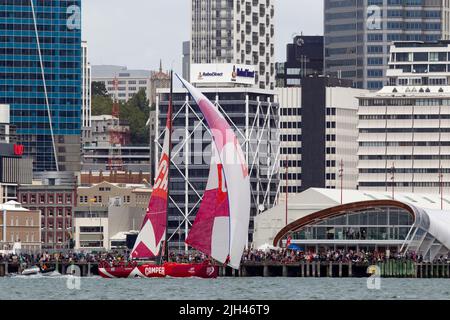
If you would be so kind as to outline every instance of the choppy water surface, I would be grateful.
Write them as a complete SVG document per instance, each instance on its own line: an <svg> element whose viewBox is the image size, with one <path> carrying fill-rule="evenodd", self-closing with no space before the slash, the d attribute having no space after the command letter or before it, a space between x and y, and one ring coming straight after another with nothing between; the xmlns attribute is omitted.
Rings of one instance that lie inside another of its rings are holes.
<svg viewBox="0 0 450 320"><path fill-rule="evenodd" d="M48 278L40 276L26 277L21 277L0 278L0 300L15 299L43 299L47 300L60 299L87 299L91 300L118 299L122 300L131 299L181 300L185 299L204 300L220 299L228 300L269 299L323 300L332 299L355 299L359 300L392 299L450 299L450 280L444 279L381 279L381 290L367 290L367 279L291 278L224 278L213 280L189 279L125 279L109 280L96 277L90 278L81 278L81 282L77 283L74 279L66 276Z"/></svg>

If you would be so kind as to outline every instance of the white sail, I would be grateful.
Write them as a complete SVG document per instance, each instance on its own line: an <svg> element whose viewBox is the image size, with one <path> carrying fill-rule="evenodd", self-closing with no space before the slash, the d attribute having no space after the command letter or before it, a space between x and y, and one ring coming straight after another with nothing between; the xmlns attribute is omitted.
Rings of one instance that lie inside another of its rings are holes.
<svg viewBox="0 0 450 320"><path fill-rule="evenodd" d="M213 139L213 149L212 166L217 165L210 175L206 192L193 228L198 224L203 226L192 234L187 242L195 247L195 243L203 243L210 240L209 250L200 247L198 249L210 255L217 260L228 264L235 269L239 268L243 252L248 240L251 200L250 179L246 159L235 133L218 109L199 91L186 81L177 75L180 80L194 98L209 126ZM227 249L228 257L224 259L223 251L216 247L220 245ZM230 239L228 244L216 239Z"/></svg>

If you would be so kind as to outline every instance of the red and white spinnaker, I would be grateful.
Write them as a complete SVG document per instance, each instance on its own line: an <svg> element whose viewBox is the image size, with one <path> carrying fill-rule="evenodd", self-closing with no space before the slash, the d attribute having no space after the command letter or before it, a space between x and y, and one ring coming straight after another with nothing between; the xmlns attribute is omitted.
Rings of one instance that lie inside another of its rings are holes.
<svg viewBox="0 0 450 320"><path fill-rule="evenodd" d="M213 140L210 173L205 193L194 223L187 238L186 243L222 263L226 263L233 268L238 269L241 261L242 255L248 240L251 201L250 180L247 162L239 142L234 132L220 111L197 89L178 75L177 76L195 100L206 120L210 129Z"/></svg>
<svg viewBox="0 0 450 320"><path fill-rule="evenodd" d="M137 238L131 254L131 259L152 259L162 254L161 249L161 245L165 240L167 219L168 197L169 172L170 168L170 156L172 121L172 104L170 100L168 110L168 114L164 137L164 141L160 160L156 174L156 179L153 188L152 194L140 232Z"/></svg>

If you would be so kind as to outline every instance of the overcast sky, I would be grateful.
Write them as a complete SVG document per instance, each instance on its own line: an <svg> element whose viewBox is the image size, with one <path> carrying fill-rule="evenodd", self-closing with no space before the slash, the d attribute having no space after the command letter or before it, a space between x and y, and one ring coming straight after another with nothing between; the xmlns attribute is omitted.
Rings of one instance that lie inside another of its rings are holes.
<svg viewBox="0 0 450 320"><path fill-rule="evenodd" d="M112 64L127 66L131 69L158 69L160 57L163 60L163 69L170 69L172 63L176 71L181 72L182 42L190 38L190 0L83 0L83 39L88 41L91 65ZM306 35L323 35L323 1L313 0L275 0L276 12L275 28L276 34L276 57L277 61L285 60L285 45L292 40L292 35L302 32Z"/></svg>

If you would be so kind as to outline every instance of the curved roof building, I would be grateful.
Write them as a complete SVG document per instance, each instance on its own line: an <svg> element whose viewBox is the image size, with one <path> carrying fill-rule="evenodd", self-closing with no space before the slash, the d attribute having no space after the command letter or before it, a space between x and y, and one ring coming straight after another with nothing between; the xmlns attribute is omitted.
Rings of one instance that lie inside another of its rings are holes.
<svg viewBox="0 0 450 320"><path fill-rule="evenodd" d="M413 252L423 255L425 260L432 260L437 257L448 254L450 250L450 198L437 195L413 194L395 194L394 200L391 193L344 190L342 204L339 190L323 189L310 189L302 193L294 196L289 200L288 221L286 226L284 203L261 215L255 220L255 241L270 242L277 246L285 246L287 237L291 237L291 242L308 251L318 252L330 249L363 250L372 250L396 252Z"/></svg>

